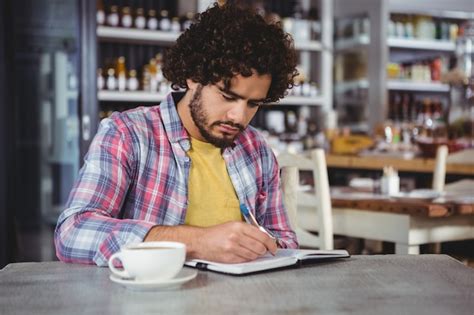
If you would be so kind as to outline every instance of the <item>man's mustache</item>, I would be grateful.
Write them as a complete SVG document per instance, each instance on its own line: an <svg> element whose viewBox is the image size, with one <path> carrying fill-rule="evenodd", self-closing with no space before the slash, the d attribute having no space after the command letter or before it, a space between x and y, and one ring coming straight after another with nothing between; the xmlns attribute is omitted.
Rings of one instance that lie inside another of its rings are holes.
<svg viewBox="0 0 474 315"><path fill-rule="evenodd" d="M211 124L211 127L221 125L223 124L228 125L232 127L237 128L240 130L238 131L242 131L246 128L242 125L237 123L235 123L231 121L216 121Z"/></svg>

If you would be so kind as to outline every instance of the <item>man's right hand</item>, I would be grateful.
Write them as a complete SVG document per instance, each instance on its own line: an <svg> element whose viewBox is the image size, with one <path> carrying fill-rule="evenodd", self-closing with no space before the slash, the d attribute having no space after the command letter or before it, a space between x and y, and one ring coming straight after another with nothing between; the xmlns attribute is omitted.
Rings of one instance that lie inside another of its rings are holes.
<svg viewBox="0 0 474 315"><path fill-rule="evenodd" d="M275 255L277 248L277 244L269 236L250 224L242 222L229 222L222 224L205 228L201 228L189 226L157 226L151 229L144 241L176 241L185 243L187 246L187 259L201 259L226 263L239 263L254 260L263 255L268 251Z"/></svg>
<svg viewBox="0 0 474 315"><path fill-rule="evenodd" d="M241 222L229 222L208 228L206 228L202 236L198 238L197 251L197 258L202 258L208 260L229 263L237 263L254 260L263 255L268 251L275 255L277 248L276 243L266 234L261 231L257 228L249 224Z"/></svg>

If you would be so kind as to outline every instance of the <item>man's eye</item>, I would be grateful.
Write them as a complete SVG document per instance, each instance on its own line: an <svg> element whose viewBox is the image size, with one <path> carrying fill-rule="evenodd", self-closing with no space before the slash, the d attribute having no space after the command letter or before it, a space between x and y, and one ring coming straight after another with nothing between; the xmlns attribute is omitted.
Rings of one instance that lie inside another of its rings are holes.
<svg viewBox="0 0 474 315"><path fill-rule="evenodd" d="M237 100L233 97L227 96L223 94L221 94L224 99L228 101L234 101Z"/></svg>
<svg viewBox="0 0 474 315"><path fill-rule="evenodd" d="M249 105L248 103L249 107L254 108L259 107L263 105L262 103L249 103Z"/></svg>

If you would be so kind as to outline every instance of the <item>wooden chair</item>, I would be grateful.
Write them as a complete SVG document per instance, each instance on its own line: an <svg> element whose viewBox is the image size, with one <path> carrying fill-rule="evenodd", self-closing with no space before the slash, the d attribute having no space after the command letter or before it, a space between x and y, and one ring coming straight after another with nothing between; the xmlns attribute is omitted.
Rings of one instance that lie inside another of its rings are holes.
<svg viewBox="0 0 474 315"><path fill-rule="evenodd" d="M442 192L445 190L446 164L450 163L454 164L458 163L469 164L474 164L474 149L468 149L453 153L448 155L448 150L447 146L443 145L438 147L435 160L435 168L433 172L433 181L432 188L438 192Z"/></svg>
<svg viewBox="0 0 474 315"><path fill-rule="evenodd" d="M304 247L315 247L326 250L333 249L333 230L332 211L328 176L324 149L315 149L310 152L310 157L287 153L283 153L278 156L278 160L281 170L282 186L284 201L286 207L289 215L291 224L297 235L300 245ZM299 171L312 171L315 184L314 190L303 192L299 184ZM318 232L318 235L309 232Z"/></svg>
<svg viewBox="0 0 474 315"><path fill-rule="evenodd" d="M433 171L433 176L432 189L438 192L443 192L445 183L446 171L446 166L448 154L448 148L446 145L442 145L437 148L435 160L435 167Z"/></svg>
<svg viewBox="0 0 474 315"><path fill-rule="evenodd" d="M440 193L447 192L453 193L461 188L465 188L470 186L471 191L473 187L469 185L471 182L464 180L446 185L445 183L446 177L446 167L447 163L474 163L474 149L469 149L453 153L454 154L448 154L448 148L446 145L442 145L437 148L435 160L435 167L433 172L433 176L432 189ZM441 254L441 243L437 242L438 243L432 243L430 250L432 253Z"/></svg>

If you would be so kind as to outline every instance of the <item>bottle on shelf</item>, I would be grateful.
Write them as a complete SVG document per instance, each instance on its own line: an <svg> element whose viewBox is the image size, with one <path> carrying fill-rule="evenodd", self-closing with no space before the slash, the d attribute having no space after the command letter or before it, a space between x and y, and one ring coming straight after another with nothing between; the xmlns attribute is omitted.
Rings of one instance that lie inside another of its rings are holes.
<svg viewBox="0 0 474 315"><path fill-rule="evenodd" d="M191 25L193 23L194 15L192 12L187 12L185 16L183 17L182 18L181 26L181 30L184 31L188 29Z"/></svg>
<svg viewBox="0 0 474 315"><path fill-rule="evenodd" d="M171 22L168 16L169 14L170 13L166 10L162 10L160 13L160 17L159 26L160 30L165 31L170 31L171 26Z"/></svg>
<svg viewBox="0 0 474 315"><path fill-rule="evenodd" d="M105 14L103 2L102 0L97 0L96 4L97 8L96 16L97 24L100 25L104 25L105 23Z"/></svg>
<svg viewBox="0 0 474 315"><path fill-rule="evenodd" d="M318 86L316 82L311 82L310 93L310 97L312 97L313 98L318 96L319 94L319 90Z"/></svg>
<svg viewBox="0 0 474 315"><path fill-rule="evenodd" d="M136 14L135 18L134 23L135 28L141 29L145 29L146 25L146 19L144 16L144 10L143 8L139 8L136 10Z"/></svg>
<svg viewBox="0 0 474 315"><path fill-rule="evenodd" d="M130 7L126 6L122 8L121 22L121 26L127 28L128 28L132 27L133 23Z"/></svg>
<svg viewBox="0 0 474 315"><path fill-rule="evenodd" d="M137 78L137 75L136 70L132 69L129 73L129 77L127 81L127 86L128 90L133 91L134 91L138 90L139 86L139 82Z"/></svg>
<svg viewBox="0 0 474 315"><path fill-rule="evenodd" d="M142 75L142 89L145 91L150 91L150 77L149 64L147 64L143 66Z"/></svg>
<svg viewBox="0 0 474 315"><path fill-rule="evenodd" d="M125 57L122 56L117 59L116 68L117 82L117 86L119 91L124 91L126 90L127 82L126 72Z"/></svg>
<svg viewBox="0 0 474 315"><path fill-rule="evenodd" d="M110 11L108 15L107 16L107 23L109 26L116 27L119 25L119 21L118 6L114 5L113 4L110 8Z"/></svg>
<svg viewBox="0 0 474 315"><path fill-rule="evenodd" d="M156 16L156 12L154 9L150 9L148 12L147 28L151 30L157 30L158 28L158 20Z"/></svg>
<svg viewBox="0 0 474 315"><path fill-rule="evenodd" d="M434 81L440 81L441 79L442 65L442 61L440 57L436 58L432 61L430 66L431 70L431 80Z"/></svg>
<svg viewBox="0 0 474 315"><path fill-rule="evenodd" d="M322 27L320 22L319 19L319 12L317 8L312 7L308 12L308 18L310 25L310 39L313 40L319 40L321 36Z"/></svg>
<svg viewBox="0 0 474 315"><path fill-rule="evenodd" d="M301 84L301 95L306 97L310 97L311 95L311 85L309 81L308 80L304 80Z"/></svg>
<svg viewBox="0 0 474 315"><path fill-rule="evenodd" d="M155 58L151 58L148 65L149 81L149 86L150 92L157 92L158 90L157 71L157 67L156 60Z"/></svg>
<svg viewBox="0 0 474 315"><path fill-rule="evenodd" d="M100 68L99 68L97 70L97 89L99 90L103 90L105 87L105 81L102 73L102 69Z"/></svg>
<svg viewBox="0 0 474 315"><path fill-rule="evenodd" d="M163 57L161 53L157 53L155 56L156 64L156 78L157 82L161 84L164 80L164 78L162 70L162 63Z"/></svg>
<svg viewBox="0 0 474 315"><path fill-rule="evenodd" d="M292 90L291 91L292 95L297 96L302 96L302 88L303 80L295 78L295 83Z"/></svg>
<svg viewBox="0 0 474 315"><path fill-rule="evenodd" d="M181 25L178 17L173 17L171 21L170 30L171 32L178 33L181 31Z"/></svg>
<svg viewBox="0 0 474 315"><path fill-rule="evenodd" d="M113 68L109 68L107 72L107 75L106 86L108 90L116 90L117 86L117 81L115 77L115 71Z"/></svg>
<svg viewBox="0 0 474 315"><path fill-rule="evenodd" d="M456 41L458 37L459 30L459 26L457 24L453 23L451 23L449 28L450 40L452 41Z"/></svg>
<svg viewBox="0 0 474 315"><path fill-rule="evenodd" d="M433 138L435 138L446 139L448 134L445 119L443 113L443 107L441 102L438 98L433 101L433 112L432 116L433 122Z"/></svg>
<svg viewBox="0 0 474 315"><path fill-rule="evenodd" d="M432 117L431 104L432 106L431 100L428 98L424 98L423 103L423 111L422 132L421 136L432 137L433 135L433 129L434 125Z"/></svg>

